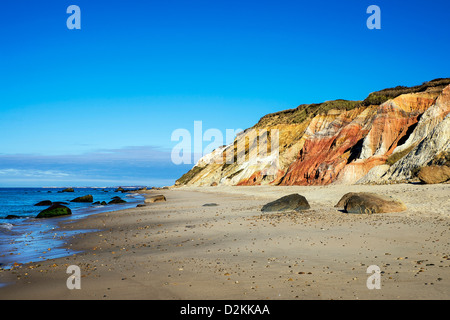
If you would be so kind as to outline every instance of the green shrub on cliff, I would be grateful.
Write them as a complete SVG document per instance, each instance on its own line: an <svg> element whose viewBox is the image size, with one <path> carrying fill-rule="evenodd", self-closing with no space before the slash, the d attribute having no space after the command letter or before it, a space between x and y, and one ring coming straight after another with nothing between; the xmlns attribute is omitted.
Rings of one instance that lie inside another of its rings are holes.
<svg viewBox="0 0 450 320"><path fill-rule="evenodd" d="M205 168L203 167L194 166L191 170L186 173L176 181L175 185L183 185L187 183Z"/></svg>
<svg viewBox="0 0 450 320"><path fill-rule="evenodd" d="M391 166L401 159L409 153L415 148L416 144L414 144L402 151L395 153L388 157L387 161L386 159L386 164L390 165Z"/></svg>
<svg viewBox="0 0 450 320"><path fill-rule="evenodd" d="M403 86L396 86L398 87L384 89L376 92L370 93L368 97L361 104L365 106L372 105L379 105L385 102L390 99L393 99L403 94L423 92L429 89L436 88L438 89L450 84L450 78L440 78L425 82L421 85L411 87Z"/></svg>

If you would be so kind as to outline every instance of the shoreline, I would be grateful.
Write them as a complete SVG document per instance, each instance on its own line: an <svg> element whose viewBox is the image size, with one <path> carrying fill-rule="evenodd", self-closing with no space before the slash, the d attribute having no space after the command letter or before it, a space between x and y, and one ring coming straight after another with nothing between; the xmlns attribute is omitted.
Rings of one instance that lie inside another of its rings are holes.
<svg viewBox="0 0 450 320"><path fill-rule="evenodd" d="M61 231L92 230L71 237L66 247L79 253L65 257L21 266L0 272L0 282L11 284L0 288L0 299L34 299L39 291L39 299L178 299L219 300L280 299L448 299L450 295L449 235L450 217L448 213L450 184L429 185L395 184L378 186L335 185L312 187L247 186L243 187L180 187L167 190L146 191L143 195L164 194L168 201L149 204L143 207L96 214L80 220L61 224ZM342 213L334 206L344 193L366 191L389 195L404 201L408 208L405 212L384 214L362 215ZM299 214L278 214L264 215L259 211L262 205L291 193L300 193L308 199L311 209ZM367 290L367 269L371 265L378 265L382 271L382 290ZM81 290L69 290L66 285L68 275L66 270L71 264L81 268ZM203 207L205 203L215 203L219 206Z"/></svg>
<svg viewBox="0 0 450 320"><path fill-rule="evenodd" d="M20 218L20 223L15 223L12 219L11 227L8 232L10 237L17 234L17 239L11 240L6 244L2 244L2 253L0 269L9 269L15 265L35 263L41 262L45 260L65 257L75 253L68 249L61 249L64 245L68 238L72 237L79 233L85 233L91 231L81 229L70 232L60 232L60 225L87 218L92 215L103 213L116 211L133 208L144 201L145 197L139 196L135 192L131 192L127 196L128 200L126 204L115 204L104 206L99 205L81 208L72 209L72 215L47 219L25 218ZM3 237L7 238L8 234L4 234Z"/></svg>

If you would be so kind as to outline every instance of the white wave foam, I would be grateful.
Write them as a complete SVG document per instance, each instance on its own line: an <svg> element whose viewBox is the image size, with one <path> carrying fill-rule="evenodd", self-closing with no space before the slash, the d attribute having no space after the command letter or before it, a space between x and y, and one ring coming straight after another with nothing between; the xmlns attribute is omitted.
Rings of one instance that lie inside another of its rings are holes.
<svg viewBox="0 0 450 320"><path fill-rule="evenodd" d="M0 223L0 228L6 229L7 230L11 230L13 226L11 223Z"/></svg>

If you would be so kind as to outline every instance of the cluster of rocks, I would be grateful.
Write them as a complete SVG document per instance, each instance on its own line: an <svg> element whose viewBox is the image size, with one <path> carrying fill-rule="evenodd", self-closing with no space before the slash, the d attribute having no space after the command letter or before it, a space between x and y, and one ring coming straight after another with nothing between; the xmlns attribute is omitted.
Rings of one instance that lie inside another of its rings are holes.
<svg viewBox="0 0 450 320"><path fill-rule="evenodd" d="M53 202L49 200L45 200L35 204L35 206L48 206L48 208L40 212L35 218L49 218L69 215L73 214L70 208L65 205L69 204L65 202ZM70 201L74 203L91 203L94 205L100 205L104 206L114 204L122 204L128 202L117 196L113 197L107 204L106 201L101 201L93 202L93 195L86 195L84 196L78 197ZM65 192L73 192L71 191L62 191ZM8 217L13 218L13 215Z"/></svg>
<svg viewBox="0 0 450 320"><path fill-rule="evenodd" d="M343 196L335 206L338 208L343 208L346 213L367 214L379 213L400 212L405 211L407 208L401 201L388 197L372 193L360 192L362 193L348 193ZM310 209L310 206L307 200L304 196L297 194L291 194L264 205L260 211L265 212L301 211Z"/></svg>
<svg viewBox="0 0 450 320"><path fill-rule="evenodd" d="M45 200L35 204L35 206L46 206L49 207L39 213L35 218L49 218L62 216L71 215L72 213L71 209L65 205L70 203L64 202L53 202L49 200ZM127 203L128 202L117 196L113 197L112 200L107 203L106 201L98 201L94 202L94 199L92 195L87 195L79 197L69 201L75 203L92 203L92 205L102 205L102 206ZM145 199L145 204L139 204L138 207L146 206L146 203L152 203L166 201L165 195L155 195ZM145 191L147 190L147 187L140 188L134 189L125 189L119 186L114 192L120 192L124 193L128 192ZM67 192L74 192L74 188L67 188L58 192L60 193ZM151 188L160 190L163 189L169 189L167 186L162 188ZM16 217L11 215L7 217L12 219Z"/></svg>

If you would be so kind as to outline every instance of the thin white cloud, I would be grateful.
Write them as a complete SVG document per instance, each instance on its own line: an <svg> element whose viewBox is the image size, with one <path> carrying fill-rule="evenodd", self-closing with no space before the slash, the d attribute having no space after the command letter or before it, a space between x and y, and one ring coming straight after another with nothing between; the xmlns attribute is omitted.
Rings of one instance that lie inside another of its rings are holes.
<svg viewBox="0 0 450 320"><path fill-rule="evenodd" d="M82 154L72 155L7 154L0 154L0 186L52 186L65 184L72 185L98 185L102 184L115 185L148 185L153 186L170 185L192 167L188 165L176 165L172 163L170 150L151 146L129 146L124 148L112 149L101 149Z"/></svg>
<svg viewBox="0 0 450 320"><path fill-rule="evenodd" d="M41 170L31 169L27 170L19 169L1 169L0 172L0 176L15 176L35 178L55 178L68 177L69 175L68 173L60 172L61 171L47 170Z"/></svg>

